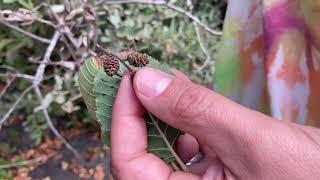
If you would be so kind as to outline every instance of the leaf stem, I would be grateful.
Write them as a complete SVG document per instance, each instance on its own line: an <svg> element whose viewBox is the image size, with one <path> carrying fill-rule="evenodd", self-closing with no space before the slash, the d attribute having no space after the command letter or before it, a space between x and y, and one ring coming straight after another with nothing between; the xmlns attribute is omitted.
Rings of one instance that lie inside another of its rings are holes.
<svg viewBox="0 0 320 180"><path fill-rule="evenodd" d="M123 78L121 77L123 76L118 73L114 74L120 78Z"/></svg>
<svg viewBox="0 0 320 180"><path fill-rule="evenodd" d="M148 112L148 114L154 125L158 131L160 135L164 141L170 151L175 158L177 162L183 171L186 172L188 171L188 168L186 166L179 157L176 153L167 139L165 135L162 131L158 124L158 123L150 112Z"/></svg>
<svg viewBox="0 0 320 180"><path fill-rule="evenodd" d="M175 171L179 171L180 170L175 162L174 161L170 163L172 167Z"/></svg>

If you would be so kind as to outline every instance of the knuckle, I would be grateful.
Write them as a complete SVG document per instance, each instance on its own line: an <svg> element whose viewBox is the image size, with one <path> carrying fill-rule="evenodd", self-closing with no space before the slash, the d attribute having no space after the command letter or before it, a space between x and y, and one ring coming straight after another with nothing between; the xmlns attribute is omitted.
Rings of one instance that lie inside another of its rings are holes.
<svg viewBox="0 0 320 180"><path fill-rule="evenodd" d="M196 86L192 86L184 89L177 98L176 102L174 105L173 112L178 118L183 119L192 119L197 117L202 116L206 113L203 113L208 109L209 103L207 99L208 93L204 92L201 87Z"/></svg>
<svg viewBox="0 0 320 180"><path fill-rule="evenodd" d="M111 165L110 170L113 176L119 178L120 174L120 170L118 166L117 166L112 163L109 165Z"/></svg>

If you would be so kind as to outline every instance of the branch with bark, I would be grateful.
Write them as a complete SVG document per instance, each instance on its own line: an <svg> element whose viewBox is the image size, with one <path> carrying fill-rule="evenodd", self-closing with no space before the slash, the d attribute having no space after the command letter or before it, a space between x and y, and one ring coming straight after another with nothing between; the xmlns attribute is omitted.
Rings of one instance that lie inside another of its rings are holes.
<svg viewBox="0 0 320 180"><path fill-rule="evenodd" d="M33 88L36 95L40 104L42 105L43 101L44 102L42 94L40 90L39 85L43 78L46 66L49 61L53 51L61 35L59 31L55 31L54 35L53 35L49 45L47 48L45 53L43 59L38 67L35 76L34 74L34 79L32 83ZM68 142L58 131L55 127L50 117L47 109L43 105L42 107L42 111L45 118L50 129L58 138L62 140L64 144L78 159L82 159L80 155L77 151L77 150L72 147Z"/></svg>
<svg viewBox="0 0 320 180"><path fill-rule="evenodd" d="M43 43L49 44L50 43L50 39L49 39L42 37L41 37L30 32L24 30L19 27L12 24L8 22L7 22L0 17L0 23L8 27L9 28L10 28L27 36L28 37L29 37Z"/></svg>

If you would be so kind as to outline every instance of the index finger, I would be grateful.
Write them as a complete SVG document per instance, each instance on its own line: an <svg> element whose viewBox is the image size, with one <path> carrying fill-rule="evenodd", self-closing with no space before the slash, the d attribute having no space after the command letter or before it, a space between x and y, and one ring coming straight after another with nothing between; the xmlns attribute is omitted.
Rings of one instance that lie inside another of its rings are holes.
<svg viewBox="0 0 320 180"><path fill-rule="evenodd" d="M132 78L129 73L125 73L123 76L113 109L112 121L111 146L111 156L112 170L119 179L152 179L155 177L166 177L171 173L171 169L167 165L154 155L147 152L147 131L144 118L145 111L135 95L132 84Z"/></svg>

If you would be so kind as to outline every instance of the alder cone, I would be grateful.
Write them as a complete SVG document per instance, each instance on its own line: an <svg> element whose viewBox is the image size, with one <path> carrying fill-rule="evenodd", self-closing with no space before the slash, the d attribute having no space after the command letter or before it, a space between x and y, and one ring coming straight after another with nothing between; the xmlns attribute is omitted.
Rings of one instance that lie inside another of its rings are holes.
<svg viewBox="0 0 320 180"><path fill-rule="evenodd" d="M119 61L114 55L108 54L103 54L97 57L102 61L103 67L105 71L107 74L107 75L111 76L115 75L118 71L120 67Z"/></svg>
<svg viewBox="0 0 320 180"><path fill-rule="evenodd" d="M149 56L145 54L133 51L129 51L127 57L127 59L130 65L137 67L141 67L146 66L149 62Z"/></svg>

